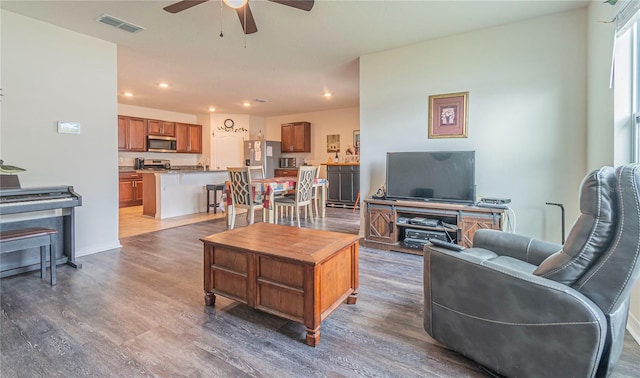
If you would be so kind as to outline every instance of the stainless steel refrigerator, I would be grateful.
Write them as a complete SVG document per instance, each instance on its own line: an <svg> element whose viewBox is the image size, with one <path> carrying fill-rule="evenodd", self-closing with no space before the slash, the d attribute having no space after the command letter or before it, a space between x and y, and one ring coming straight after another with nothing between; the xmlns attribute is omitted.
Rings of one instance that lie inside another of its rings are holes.
<svg viewBox="0 0 640 378"><path fill-rule="evenodd" d="M279 167L279 160L281 156L281 142L277 141L255 140L244 140L244 159L246 166L264 166L265 177L274 177L274 170Z"/></svg>

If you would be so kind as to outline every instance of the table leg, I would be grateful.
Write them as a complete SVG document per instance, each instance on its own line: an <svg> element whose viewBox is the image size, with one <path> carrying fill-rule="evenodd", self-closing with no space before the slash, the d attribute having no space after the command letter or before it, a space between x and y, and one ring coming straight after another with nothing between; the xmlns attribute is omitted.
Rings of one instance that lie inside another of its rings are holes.
<svg viewBox="0 0 640 378"><path fill-rule="evenodd" d="M347 297L347 299L346 303L349 304L356 304L357 298L357 293L358 292L354 291Z"/></svg>
<svg viewBox="0 0 640 378"><path fill-rule="evenodd" d="M320 326L318 326L315 330L310 328L306 328L306 344L310 346L315 347L319 344L320 340Z"/></svg>
<svg viewBox="0 0 640 378"><path fill-rule="evenodd" d="M216 298L214 293L210 292L205 292L204 297L206 306L213 306L215 303Z"/></svg>

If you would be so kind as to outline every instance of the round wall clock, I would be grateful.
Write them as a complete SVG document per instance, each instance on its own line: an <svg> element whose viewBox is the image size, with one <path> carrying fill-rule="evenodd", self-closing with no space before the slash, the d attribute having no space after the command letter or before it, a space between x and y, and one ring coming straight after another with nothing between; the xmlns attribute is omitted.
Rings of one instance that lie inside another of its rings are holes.
<svg viewBox="0 0 640 378"><path fill-rule="evenodd" d="M224 125L226 129L230 129L234 127L234 121L231 119L225 119L224 124Z"/></svg>

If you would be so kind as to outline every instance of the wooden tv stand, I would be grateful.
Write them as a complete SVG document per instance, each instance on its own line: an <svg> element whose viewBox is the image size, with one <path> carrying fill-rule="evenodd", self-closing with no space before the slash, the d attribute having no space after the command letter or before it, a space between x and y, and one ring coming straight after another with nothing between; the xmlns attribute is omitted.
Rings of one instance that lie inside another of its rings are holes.
<svg viewBox="0 0 640 378"><path fill-rule="evenodd" d="M423 248L410 248L404 245L405 233L407 229L414 229L432 231L445 236L448 240L466 247L471 247L475 231L479 229L491 229L502 230L505 214L505 209L480 207L469 205L447 203L401 200L386 200L366 199L365 204L365 235L363 245L379 249L417 254L423 255ZM410 219L417 217L440 221L437 227L410 224Z"/></svg>

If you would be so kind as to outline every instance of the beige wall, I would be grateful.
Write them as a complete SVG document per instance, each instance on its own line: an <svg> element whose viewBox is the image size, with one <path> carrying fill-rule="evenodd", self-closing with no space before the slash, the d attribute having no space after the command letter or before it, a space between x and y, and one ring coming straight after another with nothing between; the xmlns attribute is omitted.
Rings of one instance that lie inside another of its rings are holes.
<svg viewBox="0 0 640 378"><path fill-rule="evenodd" d="M82 206L76 208L76 252L78 256L114 248L120 245L118 239L117 114L117 49L115 44L70 31L2 10L0 14L2 67L1 72L3 92L0 137L1 158L8 164L16 165L28 169L19 175L23 187L70 185L82 196ZM72 121L81 123L81 134L62 134L57 132L57 121Z"/></svg>
<svg viewBox="0 0 640 378"><path fill-rule="evenodd" d="M327 152L327 135L332 135L336 134L340 135L341 150L339 154L340 159L344 157L347 145L353 145L353 130L359 130L359 107L317 112L303 113L277 117L270 117L266 119L266 139L271 140L281 140L281 124L302 121L306 121L311 123L311 153L287 153L282 156L299 158L299 162L301 165L303 160L310 165L317 165L328 161L329 157L334 158L336 154Z"/></svg>
<svg viewBox="0 0 640 378"><path fill-rule="evenodd" d="M367 198L385 181L385 156L388 151L452 150L476 150L476 180L478 196L512 198L511 206L517 215L516 232L556 242L561 241L561 218L557 208L545 205L546 201L563 203L567 209L567 228L578 213L577 191L586 170L586 83L587 69L586 8L526 21L449 37L360 57L360 117L362 149L361 164L361 191ZM429 95L469 91L468 138L427 139L427 124Z"/></svg>

